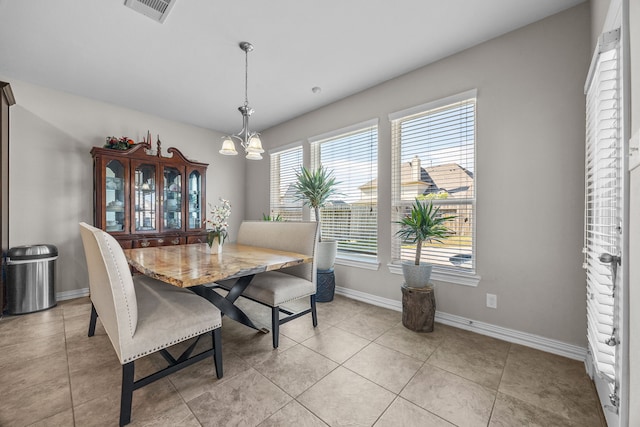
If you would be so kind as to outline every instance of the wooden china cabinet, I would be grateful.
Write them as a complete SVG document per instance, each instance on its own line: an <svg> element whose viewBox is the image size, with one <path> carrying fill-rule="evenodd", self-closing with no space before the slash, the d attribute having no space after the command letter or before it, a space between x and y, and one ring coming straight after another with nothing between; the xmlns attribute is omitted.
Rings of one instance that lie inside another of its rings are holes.
<svg viewBox="0 0 640 427"><path fill-rule="evenodd" d="M160 140L158 141L156 153L150 153L150 143L133 144L128 150L94 147L91 151L94 163L94 226L110 233L125 248L171 245L206 242L206 231L203 221L206 215L205 184L208 164L190 161L175 147L167 150L171 157L161 156Z"/></svg>

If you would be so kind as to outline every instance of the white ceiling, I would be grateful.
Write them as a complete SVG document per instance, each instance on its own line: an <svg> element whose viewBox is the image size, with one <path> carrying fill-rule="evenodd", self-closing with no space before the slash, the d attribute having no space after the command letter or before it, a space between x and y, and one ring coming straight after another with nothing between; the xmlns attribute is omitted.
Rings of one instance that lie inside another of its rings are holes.
<svg viewBox="0 0 640 427"><path fill-rule="evenodd" d="M0 0L0 75L21 80L227 133L240 131L242 122L237 107L244 103L244 52L237 46L240 41L250 41L256 48L249 55L249 103L256 111L251 119L251 130L260 131L495 37L578 4L585 0L212 0L177 0L165 22L161 24L124 6L124 0ZM319 94L311 93L314 86L323 88Z"/></svg>

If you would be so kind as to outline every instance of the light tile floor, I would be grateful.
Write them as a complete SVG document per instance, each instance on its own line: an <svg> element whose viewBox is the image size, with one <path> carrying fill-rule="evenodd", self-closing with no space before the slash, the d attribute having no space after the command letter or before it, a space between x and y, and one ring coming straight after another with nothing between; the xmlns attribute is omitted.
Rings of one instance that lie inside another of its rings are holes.
<svg viewBox="0 0 640 427"><path fill-rule="evenodd" d="M318 304L319 325L315 330L308 315L282 326L279 350L271 349L271 335L258 333L226 318L223 322L223 380L216 379L213 361L205 360L133 393L132 426L149 426L421 426L603 426L594 389L585 372L583 363L439 324L432 333L416 333L402 327L401 314L336 295L334 302ZM99 321L95 337L86 337L90 307L88 297L64 302L47 311L19 316L6 316L0 320L0 426L117 426L121 375L118 359ZM270 311L244 300L243 305L261 325L269 326ZM136 368L140 376L162 366L163 360L157 355L142 359Z"/></svg>

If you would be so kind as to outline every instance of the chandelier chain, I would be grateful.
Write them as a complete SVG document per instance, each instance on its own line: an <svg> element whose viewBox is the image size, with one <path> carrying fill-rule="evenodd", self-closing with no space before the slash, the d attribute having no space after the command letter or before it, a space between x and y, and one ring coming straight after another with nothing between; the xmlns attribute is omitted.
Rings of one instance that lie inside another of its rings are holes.
<svg viewBox="0 0 640 427"><path fill-rule="evenodd" d="M248 50L249 49L245 50L245 102L244 106L248 106Z"/></svg>

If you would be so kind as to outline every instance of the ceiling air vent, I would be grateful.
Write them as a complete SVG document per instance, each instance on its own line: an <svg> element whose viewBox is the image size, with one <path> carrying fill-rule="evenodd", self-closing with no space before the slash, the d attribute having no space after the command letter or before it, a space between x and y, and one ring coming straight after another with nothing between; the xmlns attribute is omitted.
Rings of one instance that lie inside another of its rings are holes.
<svg viewBox="0 0 640 427"><path fill-rule="evenodd" d="M163 23L174 4L177 0L125 0L125 6L126 6L158 22Z"/></svg>

